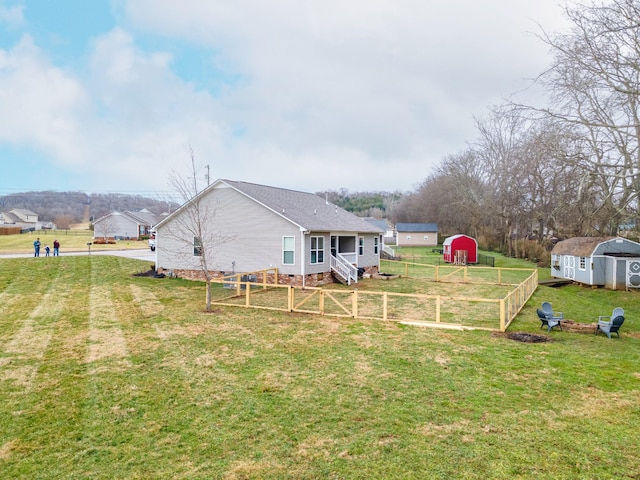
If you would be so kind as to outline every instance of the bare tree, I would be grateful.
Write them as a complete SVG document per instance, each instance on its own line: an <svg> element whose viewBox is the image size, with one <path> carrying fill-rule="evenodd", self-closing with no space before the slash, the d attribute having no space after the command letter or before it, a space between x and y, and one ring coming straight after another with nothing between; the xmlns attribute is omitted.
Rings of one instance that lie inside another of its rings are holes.
<svg viewBox="0 0 640 480"><path fill-rule="evenodd" d="M103 218L101 222L99 222L100 233L101 235L98 234L98 232L94 232L94 236L102 236L105 242L107 242L109 238L114 236L118 229L118 223L115 215L121 215L117 212L112 212Z"/></svg>
<svg viewBox="0 0 640 480"><path fill-rule="evenodd" d="M183 204L179 209L180 214L175 216L173 222L169 224L163 232L171 240L171 244L175 245L172 255L187 257L191 262L195 257L199 269L206 283L206 310L211 312L211 286L215 271L219 270L216 260L216 251L220 246L233 240L233 236L226 234L217 227L215 219L217 210L224 207L206 195L206 186L199 180L198 173L202 170L196 161L193 149L189 147L188 152L190 161L187 174L174 171L169 181L170 186Z"/></svg>
<svg viewBox="0 0 640 480"><path fill-rule="evenodd" d="M640 187L640 2L636 0L607 0L575 5L564 9L571 26L569 33L557 35L542 34L542 38L552 49L554 60L550 69L540 76L540 80L551 92L552 107L535 110L571 126L573 133L582 137L581 163L587 170L583 178L585 188L596 188L599 196L592 212L592 229L604 234L616 234L620 223L631 215L637 218Z"/></svg>

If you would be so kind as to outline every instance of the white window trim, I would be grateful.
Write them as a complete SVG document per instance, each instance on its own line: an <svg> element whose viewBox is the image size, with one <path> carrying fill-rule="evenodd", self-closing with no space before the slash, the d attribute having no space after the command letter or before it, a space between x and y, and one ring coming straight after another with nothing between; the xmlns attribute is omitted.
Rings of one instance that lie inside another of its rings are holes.
<svg viewBox="0 0 640 480"><path fill-rule="evenodd" d="M579 257L579 270L582 271L586 271L587 261L587 257Z"/></svg>
<svg viewBox="0 0 640 480"><path fill-rule="evenodd" d="M201 257L203 252L203 247L202 242L199 238L194 236L193 241L193 256L196 257Z"/></svg>
<svg viewBox="0 0 640 480"><path fill-rule="evenodd" d="M283 236L282 239L282 264L285 265L295 265L295 237L293 236ZM285 250L285 240L288 239L292 239L293 243L293 249L291 250ZM293 261L290 263L285 262L285 253L290 251L293 253Z"/></svg>
<svg viewBox="0 0 640 480"><path fill-rule="evenodd" d="M324 264L325 252L324 244L325 244L325 236L310 236L310 254L309 258L310 264L315 265L320 264ZM315 250L316 254L316 260L314 263L312 260L312 255ZM318 252L322 252L322 261L318 261ZM318 248L319 240L322 240L322 248ZM316 247L317 248L313 249L313 242L314 238L316 241Z"/></svg>

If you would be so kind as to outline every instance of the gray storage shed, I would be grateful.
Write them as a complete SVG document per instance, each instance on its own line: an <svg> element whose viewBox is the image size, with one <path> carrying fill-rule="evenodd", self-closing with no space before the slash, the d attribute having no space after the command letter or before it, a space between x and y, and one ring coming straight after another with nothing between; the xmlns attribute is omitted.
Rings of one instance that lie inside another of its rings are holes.
<svg viewBox="0 0 640 480"><path fill-rule="evenodd" d="M567 279L588 285L601 286L616 290L623 290L633 288L640 288L640 243L620 237L575 237L557 243L551 253L551 273L552 277Z"/></svg>

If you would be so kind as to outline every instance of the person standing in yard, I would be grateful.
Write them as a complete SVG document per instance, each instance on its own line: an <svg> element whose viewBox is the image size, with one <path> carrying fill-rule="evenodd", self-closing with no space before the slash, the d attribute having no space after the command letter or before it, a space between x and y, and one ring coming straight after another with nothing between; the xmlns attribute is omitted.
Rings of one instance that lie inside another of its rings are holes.
<svg viewBox="0 0 640 480"><path fill-rule="evenodd" d="M50 256L50 249L49 245L46 245L45 248L45 256Z"/></svg>
<svg viewBox="0 0 640 480"><path fill-rule="evenodd" d="M55 256L59 256L59 252L60 244L58 240L56 238L53 243L53 255Z"/></svg>
<svg viewBox="0 0 640 480"><path fill-rule="evenodd" d="M40 249L41 243L39 237L34 242L34 257L39 257L40 255Z"/></svg>

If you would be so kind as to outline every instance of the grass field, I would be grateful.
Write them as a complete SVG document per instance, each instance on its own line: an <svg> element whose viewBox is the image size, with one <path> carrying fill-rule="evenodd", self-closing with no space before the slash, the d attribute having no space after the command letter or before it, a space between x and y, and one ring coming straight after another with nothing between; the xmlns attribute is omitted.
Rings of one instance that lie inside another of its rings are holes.
<svg viewBox="0 0 640 480"><path fill-rule="evenodd" d="M609 313L613 306L623 306L628 314L620 339L553 331L548 343L520 343L492 333L432 330L379 321L364 321L218 307L213 314L203 313L204 291L202 284L176 279L133 276L149 268L146 262L103 256L64 257L45 259L0 259L0 470L3 478L183 479L240 478L304 479L327 478L479 479L496 478L639 478L638 435L640 424L640 309L637 294L572 287L560 289L541 287L509 331L541 332L534 308L548 299L569 318L594 321L596 315Z"/></svg>
<svg viewBox="0 0 640 480"><path fill-rule="evenodd" d="M44 230L40 231L16 235L0 235L0 254L21 253L33 253L33 242L39 237L42 243L41 254L44 257L44 247L48 244L53 250L53 243L56 238L61 243L60 254L71 251L85 251L88 249L87 242L93 242L93 232L88 230L65 230L49 231ZM131 249L144 248L148 248L148 241L124 240L120 240L113 244L107 244L103 245L97 244L91 246L92 251L99 250Z"/></svg>

